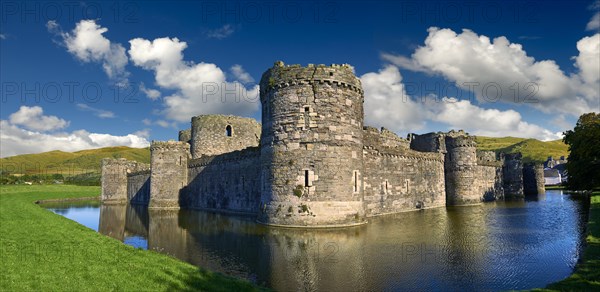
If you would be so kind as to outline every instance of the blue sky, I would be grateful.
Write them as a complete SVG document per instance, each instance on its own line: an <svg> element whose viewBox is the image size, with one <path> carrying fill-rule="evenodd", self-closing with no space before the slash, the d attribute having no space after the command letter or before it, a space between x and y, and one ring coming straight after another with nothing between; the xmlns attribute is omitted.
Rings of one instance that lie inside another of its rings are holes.
<svg viewBox="0 0 600 292"><path fill-rule="evenodd" d="M281 2L235 1L61 2L35 2L3 1L0 22L1 139L0 156L56 150L70 151L116 145L144 147L152 140L177 139L177 129L186 129L192 115L215 113L260 117L260 105L255 96L260 75L278 59L290 64L351 64L362 81L365 92L365 124L377 127L384 126L403 136L410 132L446 131L455 128L482 135L531 137L546 140L560 138L560 132L572 128L581 112L600 111L600 21L598 1L509 1L505 2L467 1L287 1ZM231 95L224 104L215 97L227 88L246 94L238 103ZM205 84L218 84L214 92L210 89Z"/></svg>

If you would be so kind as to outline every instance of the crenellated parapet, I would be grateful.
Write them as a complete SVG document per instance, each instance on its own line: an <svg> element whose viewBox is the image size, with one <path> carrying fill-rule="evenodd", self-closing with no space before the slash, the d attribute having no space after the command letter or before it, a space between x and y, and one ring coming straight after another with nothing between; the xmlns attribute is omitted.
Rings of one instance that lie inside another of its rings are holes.
<svg viewBox="0 0 600 292"><path fill-rule="evenodd" d="M300 85L326 84L333 85L355 91L361 94L363 93L361 84L359 79L355 76L353 67L347 64L333 64L329 66L322 64L317 65L309 64L305 67L298 64L290 65L286 65L281 61L277 61L272 68L266 71L262 76L260 84L261 96L261 102L265 102L263 99L268 91L281 89L286 87Z"/></svg>
<svg viewBox="0 0 600 292"><path fill-rule="evenodd" d="M383 127L379 131L377 128L366 126L362 128L364 132L363 137L364 141L364 145L368 147L379 148L394 148L398 147L400 148L409 149L410 143L407 139L403 139L393 132Z"/></svg>

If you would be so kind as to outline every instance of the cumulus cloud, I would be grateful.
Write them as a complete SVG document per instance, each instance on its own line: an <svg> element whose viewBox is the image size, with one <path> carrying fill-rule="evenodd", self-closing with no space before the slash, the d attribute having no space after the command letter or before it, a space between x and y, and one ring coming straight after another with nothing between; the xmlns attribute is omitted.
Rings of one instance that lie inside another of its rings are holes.
<svg viewBox="0 0 600 292"><path fill-rule="evenodd" d="M562 138L561 133L554 133L537 125L523 121L521 114L513 110L484 109L473 104L468 100L460 100L444 97L440 103L432 103L430 116L433 121L441 122L449 125L449 129L463 129L475 135L492 136L499 137L508 136L534 138L542 140L554 140Z"/></svg>
<svg viewBox="0 0 600 292"><path fill-rule="evenodd" d="M225 25L219 28L212 30L208 30L205 35L209 38L220 39L218 40L226 38L230 36L234 33L235 29L232 25L228 24L225 24Z"/></svg>
<svg viewBox="0 0 600 292"><path fill-rule="evenodd" d="M230 70L234 76L236 80L237 80L245 84L248 83L254 82L254 80L249 73L246 72L241 65L237 64L230 68Z"/></svg>
<svg viewBox="0 0 600 292"><path fill-rule="evenodd" d="M142 91L148 98L152 100L156 100L160 98L161 96L161 92L155 89L150 89L145 87L144 83L141 83L139 87L140 91Z"/></svg>
<svg viewBox="0 0 600 292"><path fill-rule="evenodd" d="M376 126L383 126L394 131L408 131L421 129L424 125L425 113L425 108L419 103L412 100L407 94L404 86L402 82L402 77L397 67L389 65L377 72L366 73L360 77L365 97L364 107L365 115L365 124Z"/></svg>
<svg viewBox="0 0 600 292"><path fill-rule="evenodd" d="M596 30L600 29L600 0L596 0L589 8L591 10L596 11L596 12L587 24L586 26L586 30Z"/></svg>
<svg viewBox="0 0 600 292"><path fill-rule="evenodd" d="M97 117L104 118L113 118L116 116L113 112L96 108L89 106L85 104L80 103L76 105L80 110L84 111L88 111L94 113Z"/></svg>
<svg viewBox="0 0 600 292"><path fill-rule="evenodd" d="M249 116L255 113L259 108L258 95L258 85L248 88L238 81L227 81L225 73L215 64L201 62L197 63L183 61L183 50L187 47L187 43L175 38L157 38L152 41L140 38L130 40L129 54L132 62L137 66L154 72L156 84L163 89L175 90L174 94L164 97L165 108L162 113L169 119L181 122L189 122L191 117L200 114L234 114L244 116Z"/></svg>
<svg viewBox="0 0 600 292"><path fill-rule="evenodd" d="M2 142L2 147L0 147L0 157L4 157L22 154L43 152L55 150L70 151L68 152L86 149L113 146L146 147L149 145L148 138L149 132L144 130L135 133L122 136L100 133L91 133L85 130L78 130L71 132L44 132L48 130L55 130L63 128L67 126L68 122L62 119L52 116L50 117L42 115L43 111L41 107L28 107L24 106L16 112L10 115L9 120L0 120L0 139ZM43 122L50 126L41 126L39 122Z"/></svg>
<svg viewBox="0 0 600 292"><path fill-rule="evenodd" d="M125 69L128 59L123 46L117 43L113 43L102 34L109 30L97 24L95 20L81 20L71 32L63 32L58 24L54 21L48 21L46 25L49 31L58 35L62 38L62 44L66 47L69 52L79 60L86 63L93 62L102 64L104 70L108 77L116 82L117 85L124 86L128 83L127 78L129 74Z"/></svg>
<svg viewBox="0 0 600 292"><path fill-rule="evenodd" d="M489 136L506 136L529 137L544 140L560 139L560 133L555 133L537 125L526 122L518 111L508 110L486 109L473 104L468 100L461 100L451 97L445 97L440 99L432 98L418 98L412 97L407 94L398 66L388 65L377 72L366 73L360 77L364 92L365 124L377 127L383 126L397 133L417 131L424 128L429 121L448 126L447 129L463 129L473 134Z"/></svg>
<svg viewBox="0 0 600 292"><path fill-rule="evenodd" d="M49 116L43 115L43 110L41 107L37 106L30 107L26 106L21 106L17 112L13 113L9 116L10 123L15 125L19 125L31 130L40 131L50 131L62 129L68 126L69 122L55 116Z"/></svg>
<svg viewBox="0 0 600 292"><path fill-rule="evenodd" d="M441 75L463 89L473 91L480 102L493 102L524 103L546 112L557 112L577 115L597 109L597 101L600 90L594 80L597 75L600 56L597 52L598 48L596 36L582 39L578 44L579 55L576 59L586 59L589 68L578 64L580 73L568 77L553 60L537 61L528 55L520 44L512 43L505 37L501 36L492 40L488 37L466 29L459 34L450 29L442 29L433 27L428 30L429 34L423 45L416 49L410 58L383 53L382 58L402 68L414 71L420 71ZM596 40L596 47L592 44Z"/></svg>

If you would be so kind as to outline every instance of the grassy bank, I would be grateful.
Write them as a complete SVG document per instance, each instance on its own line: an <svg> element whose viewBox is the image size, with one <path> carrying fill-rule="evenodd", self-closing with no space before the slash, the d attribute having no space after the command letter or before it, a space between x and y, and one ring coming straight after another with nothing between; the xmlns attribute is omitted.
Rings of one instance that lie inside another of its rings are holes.
<svg viewBox="0 0 600 292"><path fill-rule="evenodd" d="M100 191L99 187L87 187L63 185L50 185L46 186L0 186L0 291L35 291L126 290L208 290L213 291L258 290L249 283L207 271L162 254L133 248L109 237L101 235L75 222L46 210L33 202L39 200L98 196Z"/></svg>
<svg viewBox="0 0 600 292"><path fill-rule="evenodd" d="M600 291L600 192L594 192L591 197L591 201L589 217L587 228L587 245L582 255L580 262L577 266L574 273L569 277L559 282L548 285L546 289L564 291Z"/></svg>

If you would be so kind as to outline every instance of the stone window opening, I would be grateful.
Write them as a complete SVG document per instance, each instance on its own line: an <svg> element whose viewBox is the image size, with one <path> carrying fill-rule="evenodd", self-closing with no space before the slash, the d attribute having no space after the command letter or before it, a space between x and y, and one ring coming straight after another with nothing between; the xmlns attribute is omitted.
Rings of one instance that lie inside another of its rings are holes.
<svg viewBox="0 0 600 292"><path fill-rule="evenodd" d="M310 107L305 105L303 114L304 116L304 124L303 129L305 130L309 128L310 124Z"/></svg>
<svg viewBox="0 0 600 292"><path fill-rule="evenodd" d="M231 137L232 135L232 129L231 125L227 125L226 128L226 135L227 137Z"/></svg>
<svg viewBox="0 0 600 292"><path fill-rule="evenodd" d="M358 191L358 171L355 170L353 173L353 189L354 193L357 193Z"/></svg>
<svg viewBox="0 0 600 292"><path fill-rule="evenodd" d="M304 173L304 185L305 187L309 187L310 185L309 174L309 170L305 170Z"/></svg>
<svg viewBox="0 0 600 292"><path fill-rule="evenodd" d="M182 165L182 156L179 156L179 165Z"/></svg>
<svg viewBox="0 0 600 292"><path fill-rule="evenodd" d="M388 191L388 180L385 180L385 192L387 195Z"/></svg>

